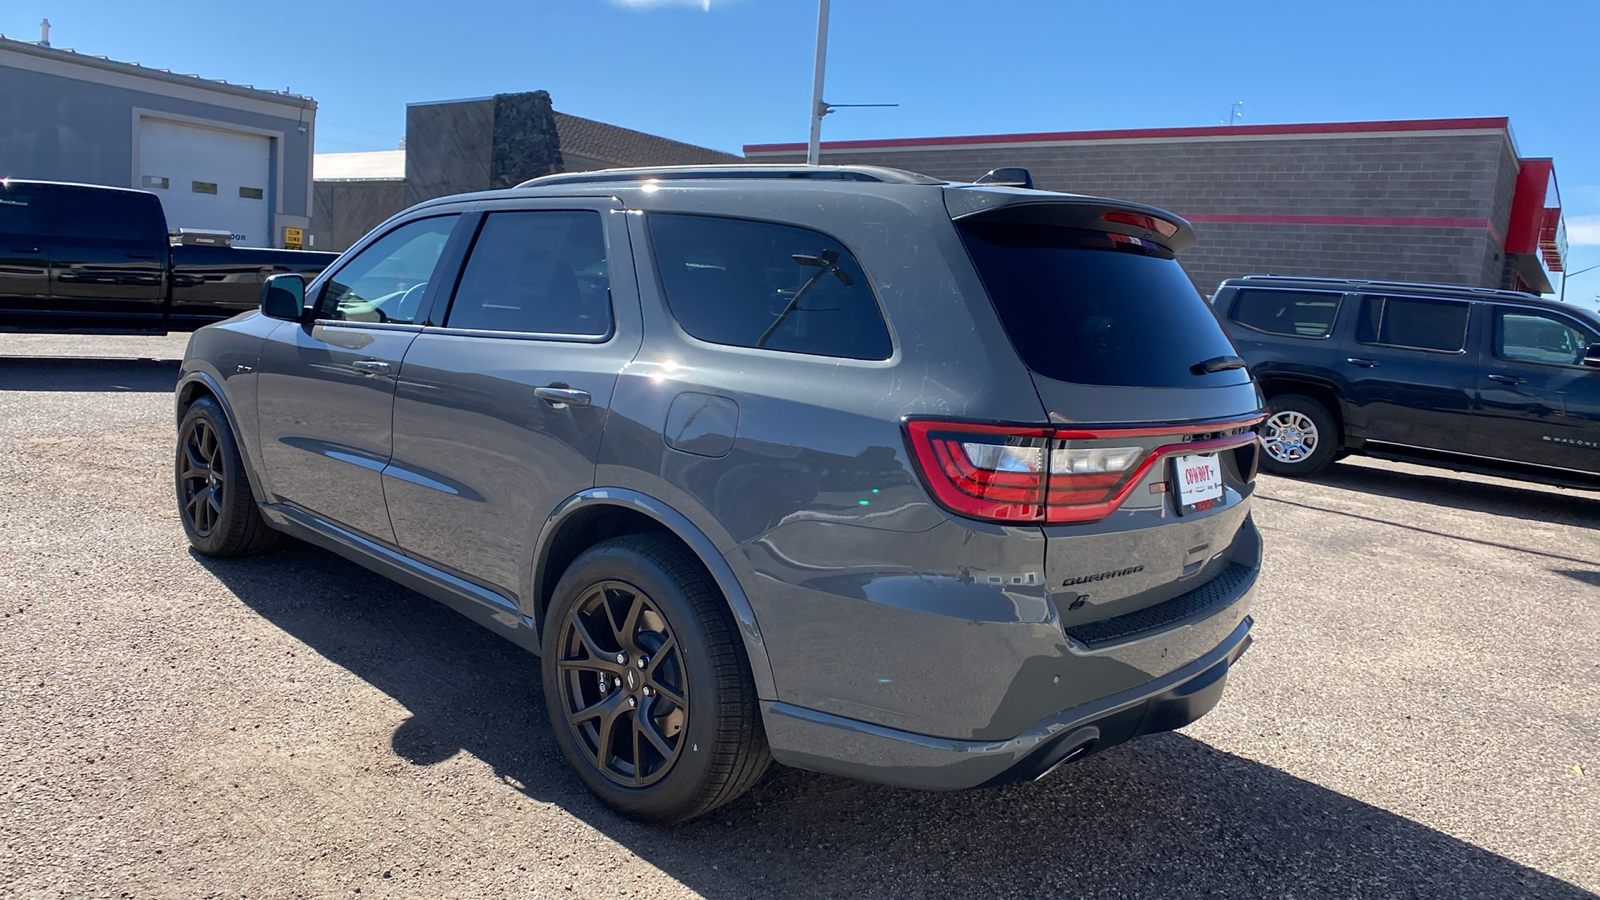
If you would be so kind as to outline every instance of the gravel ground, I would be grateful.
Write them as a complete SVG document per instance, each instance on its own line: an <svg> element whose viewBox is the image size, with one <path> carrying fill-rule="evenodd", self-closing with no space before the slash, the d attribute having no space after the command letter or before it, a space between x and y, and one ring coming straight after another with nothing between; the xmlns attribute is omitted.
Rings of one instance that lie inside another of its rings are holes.
<svg viewBox="0 0 1600 900"><path fill-rule="evenodd" d="M1348 461L1314 483L1262 478L1256 514L1269 542L1253 650L1238 664L1220 708L1182 732L1143 739L1064 768L1042 783L947 795L896 790L783 769L713 817L670 830L634 825L599 806L562 763L541 709L536 660L444 609L330 554L301 546L264 558L218 564L187 552L170 495L171 389L184 339L1 337L0 420L0 895L28 897L495 896L923 896L1586 897L1600 885L1600 496L1388 464Z"/></svg>

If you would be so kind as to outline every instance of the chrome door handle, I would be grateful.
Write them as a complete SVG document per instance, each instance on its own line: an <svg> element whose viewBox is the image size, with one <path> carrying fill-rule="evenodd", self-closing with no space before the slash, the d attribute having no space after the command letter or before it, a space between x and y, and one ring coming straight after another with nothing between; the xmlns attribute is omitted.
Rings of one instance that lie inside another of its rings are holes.
<svg viewBox="0 0 1600 900"><path fill-rule="evenodd" d="M591 404L591 396L589 392L572 388L558 383L552 385L535 388L534 394L537 398L547 401L557 408L568 406L577 407L585 407Z"/></svg>
<svg viewBox="0 0 1600 900"><path fill-rule="evenodd" d="M364 375L375 376L388 375L392 371L389 363L378 360L358 360L350 364L353 368Z"/></svg>
<svg viewBox="0 0 1600 900"><path fill-rule="evenodd" d="M1379 363L1377 360L1351 357L1347 359L1347 363L1355 365L1359 367L1368 368L1378 367Z"/></svg>
<svg viewBox="0 0 1600 900"><path fill-rule="evenodd" d="M1491 374L1487 376L1490 380L1513 385L1526 383L1527 379L1521 376L1498 374Z"/></svg>

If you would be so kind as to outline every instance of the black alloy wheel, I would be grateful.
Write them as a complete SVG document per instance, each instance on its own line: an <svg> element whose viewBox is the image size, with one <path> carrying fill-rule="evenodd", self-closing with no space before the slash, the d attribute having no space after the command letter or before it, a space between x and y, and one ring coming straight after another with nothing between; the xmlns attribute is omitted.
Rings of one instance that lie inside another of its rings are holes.
<svg viewBox="0 0 1600 900"><path fill-rule="evenodd" d="M226 461L221 442L213 425L203 417L193 418L181 440L178 473L182 511L188 526L201 538L209 537L215 532L223 513L226 487Z"/></svg>
<svg viewBox="0 0 1600 900"><path fill-rule="evenodd" d="M681 648L666 618L644 590L621 581L604 581L591 586L561 622L557 667L561 708L575 743L600 773L619 786L642 789L667 776L682 752L690 714L690 697Z"/></svg>
<svg viewBox="0 0 1600 900"><path fill-rule="evenodd" d="M202 397L194 401L185 412L178 429L174 469L176 497L181 524L192 546L203 555L220 558L243 556L263 552L274 544L279 534L267 525L257 504L236 441L220 405L212 397Z"/></svg>
<svg viewBox="0 0 1600 900"><path fill-rule="evenodd" d="M631 534L605 539L581 553L564 570L545 611L541 656L542 690L557 744L581 781L603 802L632 819L655 823L684 822L735 799L757 782L771 762L751 673L740 634L726 600L696 556L665 534Z"/></svg>

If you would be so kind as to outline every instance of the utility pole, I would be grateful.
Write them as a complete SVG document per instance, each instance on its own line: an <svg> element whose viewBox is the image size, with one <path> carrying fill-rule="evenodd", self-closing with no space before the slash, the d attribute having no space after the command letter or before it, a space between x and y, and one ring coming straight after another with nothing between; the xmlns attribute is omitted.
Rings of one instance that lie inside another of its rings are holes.
<svg viewBox="0 0 1600 900"><path fill-rule="evenodd" d="M820 161L820 138L822 118L829 111L823 100L824 77L830 0L819 0L818 21L810 129L807 156L807 165L818 165Z"/></svg>
<svg viewBox="0 0 1600 900"><path fill-rule="evenodd" d="M1565 287L1568 279L1595 269L1600 269L1600 264L1596 264L1573 272L1563 272L1558 297L1558 302L1564 302Z"/></svg>

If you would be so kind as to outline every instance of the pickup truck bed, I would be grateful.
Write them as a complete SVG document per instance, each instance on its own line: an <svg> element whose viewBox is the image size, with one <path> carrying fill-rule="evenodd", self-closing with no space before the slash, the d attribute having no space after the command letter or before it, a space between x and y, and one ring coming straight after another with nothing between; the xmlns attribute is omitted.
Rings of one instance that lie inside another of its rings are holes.
<svg viewBox="0 0 1600 900"><path fill-rule="evenodd" d="M337 254L273 249L170 244L166 220L158 196L148 192L98 186L10 180L0 181L0 332L129 333L154 334L195 329L257 307L261 282L274 273L300 273L312 278L335 259Z"/></svg>

